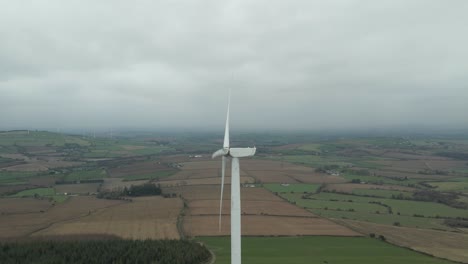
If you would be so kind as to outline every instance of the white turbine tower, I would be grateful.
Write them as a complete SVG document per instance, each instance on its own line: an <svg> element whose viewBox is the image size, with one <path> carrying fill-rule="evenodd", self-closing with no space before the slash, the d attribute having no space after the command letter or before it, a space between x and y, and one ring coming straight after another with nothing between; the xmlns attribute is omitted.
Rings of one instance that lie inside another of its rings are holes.
<svg viewBox="0 0 468 264"><path fill-rule="evenodd" d="M229 96L224 141L223 148L215 152L212 156L213 159L222 155L222 174L219 217L219 230L221 230L221 215L223 199L224 180L225 172L226 158L231 157L232 159L231 174L231 264L241 264L241 210L240 187L240 173L239 158L244 157L249 157L254 155L256 151L256 148L230 148L229 131L230 101L230 94Z"/></svg>

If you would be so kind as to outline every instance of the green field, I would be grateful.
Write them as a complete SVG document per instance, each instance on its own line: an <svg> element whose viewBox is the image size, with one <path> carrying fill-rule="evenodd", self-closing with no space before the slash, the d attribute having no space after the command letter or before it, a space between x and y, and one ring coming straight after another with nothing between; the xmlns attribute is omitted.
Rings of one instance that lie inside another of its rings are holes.
<svg viewBox="0 0 468 264"><path fill-rule="evenodd" d="M159 171L152 173L147 174L129 175L124 177L123 180L124 181L130 181L143 180L162 179L170 176L176 173L178 171L172 170L168 171Z"/></svg>
<svg viewBox="0 0 468 264"><path fill-rule="evenodd" d="M27 197L34 197L38 196L39 197L43 197L51 199L59 203L65 201L69 198L68 197L64 195L57 195L54 188L34 188L36 189L31 189L22 191L12 195L9 197L16 197L20 198Z"/></svg>
<svg viewBox="0 0 468 264"><path fill-rule="evenodd" d="M406 200L401 200L381 198L368 197L364 197L352 195L348 195L331 193L321 193L310 196L312 198L322 200L327 200L336 199L340 201L346 201L351 200L355 203L368 203L372 201L379 202L391 206L394 213L400 212L400 214L412 216L412 215L416 214L435 217L437 216L456 217L468 217L468 210L459 209L453 208L443 204L431 202L426 202Z"/></svg>
<svg viewBox="0 0 468 264"><path fill-rule="evenodd" d="M89 142L78 137L67 135L43 131L29 131L29 135L27 131L16 131L12 132L4 132L0 133L0 145L5 146L10 146L14 145L19 146L62 146L66 144L76 144L84 146L88 146Z"/></svg>
<svg viewBox="0 0 468 264"><path fill-rule="evenodd" d="M10 185L13 184L25 184L29 182L29 178L33 177L34 176L38 174L35 172L16 172L4 171L0 171L0 184Z"/></svg>
<svg viewBox="0 0 468 264"><path fill-rule="evenodd" d="M381 205L373 204L362 202L355 202L352 200L349 201L345 200L334 201L312 198L314 199L303 199L301 194L293 193L295 194L287 193L282 193L281 196L286 199L290 202L294 203L300 207L311 209L321 209L336 210L340 211L342 210L347 211L352 209L357 212L374 212L378 211L383 214L387 214L387 209Z"/></svg>
<svg viewBox="0 0 468 264"><path fill-rule="evenodd" d="M104 170L98 169L96 170L77 170L72 172L68 174L63 177L62 178L63 181L79 181L84 180L101 179L107 177L107 172Z"/></svg>
<svg viewBox="0 0 468 264"><path fill-rule="evenodd" d="M246 237L242 238L242 257L243 263L262 264L321 264L325 263L336 264L373 264L377 263L386 264L394 264L409 263L413 264L452 263L444 260L438 259L419 253L383 242L377 239L358 237L329 237L315 236L313 237ZM230 237L203 237L197 239L207 245L216 255L216 264L225 264L230 263Z"/></svg>
<svg viewBox="0 0 468 264"><path fill-rule="evenodd" d="M327 218L346 219L363 221L381 224L392 225L398 223L400 226L442 230L455 231L455 229L449 227L443 224L444 220L435 218L427 218L408 216L395 214L381 213L377 214L374 212L358 212L342 211L319 209L308 209L313 213Z"/></svg>
<svg viewBox="0 0 468 264"><path fill-rule="evenodd" d="M296 193L306 193L304 192L311 193L315 193L320 186L320 184L290 184L286 186L284 186L281 184L273 183L275 184L265 184L263 185L264 187L272 192L285 193L291 193L289 192Z"/></svg>
<svg viewBox="0 0 468 264"><path fill-rule="evenodd" d="M468 217L468 210L457 209L438 203L391 199L339 194L335 193L323 193L308 195L309 199L304 199L303 194L297 193L280 193L281 197L298 206L309 210L314 213L325 217L347 219L366 221L383 224L393 224L397 222L402 226L413 227L441 229L451 230L452 229L442 224L444 219L435 218L438 216L445 217ZM392 214L389 212L389 208L383 205L390 206ZM382 204L371 203L369 202L379 202ZM416 217L416 215L425 217Z"/></svg>
<svg viewBox="0 0 468 264"><path fill-rule="evenodd" d="M299 147L300 150L309 151L320 152L321 150L321 145L319 144L305 144Z"/></svg>
<svg viewBox="0 0 468 264"><path fill-rule="evenodd" d="M279 160L283 160L283 161L297 164L309 166L314 167L319 167L331 165L336 165L342 167L353 165L351 163L342 161L342 157L341 159L336 157L321 156L313 155L284 155L286 156L278 157L274 157L271 159Z"/></svg>
<svg viewBox="0 0 468 264"><path fill-rule="evenodd" d="M374 184L386 184L393 185L410 186L414 186L418 184L418 183L422 181L421 179L405 179L399 180L386 177L372 176L359 175L346 173L342 175L342 176L349 181L353 180L358 179L362 182Z"/></svg>
<svg viewBox="0 0 468 264"><path fill-rule="evenodd" d="M413 196L411 192L407 192L394 190L389 190L369 189L354 189L352 192L353 194L363 196L367 196L365 195L372 196L385 198L389 198L401 196L405 198L410 198Z"/></svg>
<svg viewBox="0 0 468 264"><path fill-rule="evenodd" d="M436 190L439 191L444 192L449 191L464 192L468 193L468 181L450 181L445 182L434 182L428 183L432 186L436 187Z"/></svg>

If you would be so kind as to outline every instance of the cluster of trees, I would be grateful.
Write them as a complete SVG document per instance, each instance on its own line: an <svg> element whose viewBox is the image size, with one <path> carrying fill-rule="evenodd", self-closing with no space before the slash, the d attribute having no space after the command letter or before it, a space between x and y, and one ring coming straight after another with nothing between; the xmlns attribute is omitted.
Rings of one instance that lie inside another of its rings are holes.
<svg viewBox="0 0 468 264"><path fill-rule="evenodd" d="M315 172L322 173L327 173L327 171L336 170L340 170L340 166L338 165L333 164L329 165L326 165L319 167L315 169Z"/></svg>
<svg viewBox="0 0 468 264"><path fill-rule="evenodd" d="M445 219L444 222L445 225L456 228L468 228L468 219L464 218L457 218L453 219Z"/></svg>
<svg viewBox="0 0 468 264"><path fill-rule="evenodd" d="M449 175L449 172L440 170L434 170L427 169L423 170L417 172L420 174L427 175Z"/></svg>
<svg viewBox="0 0 468 264"><path fill-rule="evenodd" d="M209 261L212 256L205 246L192 241L182 240L147 240L143 241L123 240L102 240L94 241L39 241L7 243L0 243L0 263L6 264L13 263L34 263L38 264L55 263L84 263L89 264L114 263L118 264L129 263L147 263L170 264L193 264L205 263Z"/></svg>
<svg viewBox="0 0 468 264"><path fill-rule="evenodd" d="M123 190L123 194L127 196L137 197L139 196L162 195L162 191L159 184L157 187L155 184L150 183L146 183L142 185L131 185L130 188L125 187Z"/></svg>
<svg viewBox="0 0 468 264"><path fill-rule="evenodd" d="M122 188L115 189L111 191L102 191L98 193L97 198L108 199L122 199L128 196L133 197L144 196L148 196L161 195L162 191L159 185L156 185L152 183L146 183L142 185L133 185L128 188L126 187L122 189Z"/></svg>
<svg viewBox="0 0 468 264"><path fill-rule="evenodd" d="M413 193L413 199L415 200L422 201L435 202L445 204L452 207L457 208L464 209L468 209L468 205L464 203L457 200L458 199L458 195L454 193L443 193L433 190L419 190Z"/></svg>
<svg viewBox="0 0 468 264"><path fill-rule="evenodd" d="M55 184L59 185L62 184L77 184L78 182L82 184L85 183L102 183L105 181L101 179L86 179L84 180L77 180L71 181L57 180L56 179Z"/></svg>
<svg viewBox="0 0 468 264"><path fill-rule="evenodd" d="M441 156L447 157L460 160L468 160L468 153L462 152L438 152L440 153L436 153L436 155Z"/></svg>

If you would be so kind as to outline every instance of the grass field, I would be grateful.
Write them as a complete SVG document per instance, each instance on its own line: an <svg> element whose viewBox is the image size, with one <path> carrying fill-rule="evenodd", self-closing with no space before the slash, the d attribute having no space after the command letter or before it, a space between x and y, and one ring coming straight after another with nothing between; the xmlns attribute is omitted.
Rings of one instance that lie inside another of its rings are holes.
<svg viewBox="0 0 468 264"><path fill-rule="evenodd" d="M350 181L355 179L359 179L362 182L370 183L375 184L388 184L393 185L412 186L417 184L422 181L421 180L415 179L405 179L400 180L392 179L387 177L369 176L350 174L347 173L341 176Z"/></svg>
<svg viewBox="0 0 468 264"><path fill-rule="evenodd" d="M268 264L282 264L286 263L291 264L311 264L315 263L319 264L327 263L340 264L373 264L377 263L386 264L395 264L406 263L419 264L453 263L448 261L434 258L426 255L392 245L375 239L358 237L356 238L332 237L315 236L313 237L246 237L242 238L242 249L243 263ZM230 263L230 237L203 237L197 239L206 244L216 255L216 264L225 264Z"/></svg>
<svg viewBox="0 0 468 264"><path fill-rule="evenodd" d="M299 147L300 150L308 151L312 151L319 152L321 151L321 145L319 144L306 144Z"/></svg>
<svg viewBox="0 0 468 264"><path fill-rule="evenodd" d="M168 171L157 171L153 173L143 174L132 175L128 175L123 178L124 181L129 181L146 180L161 179L166 178L175 174L178 171L172 170Z"/></svg>
<svg viewBox="0 0 468 264"><path fill-rule="evenodd" d="M347 211L352 209L357 212L374 212L378 211L383 214L387 214L387 209L380 205L362 202L352 202L345 200L333 201L321 199L304 199L300 198L304 195L300 194L282 193L281 196L301 207L304 207L308 209L321 209L336 210L340 211L342 210Z"/></svg>
<svg viewBox="0 0 468 264"><path fill-rule="evenodd" d="M35 188L37 189L32 189L21 191L11 196L14 197L28 197L37 195L40 196L48 196L55 195L55 191L54 188Z"/></svg>
<svg viewBox="0 0 468 264"><path fill-rule="evenodd" d="M12 195L9 197L36 197L36 196L48 198L53 200L59 203L66 201L68 197L64 195L60 195L56 194L56 192L54 188L34 188L36 189L31 189L22 191Z"/></svg>
<svg viewBox="0 0 468 264"><path fill-rule="evenodd" d="M425 202L405 200L387 199L383 198L365 197L358 196L352 195L348 195L329 193L321 193L319 194L313 195L310 197L320 200L328 200L335 199L339 201L346 201L351 200L355 203L368 203L372 201L380 202L387 205L391 206L394 213L400 212L403 215L407 215L411 216L415 214L434 217L438 216L455 217L468 217L468 210L459 209L453 208L443 204L431 202Z"/></svg>
<svg viewBox="0 0 468 264"><path fill-rule="evenodd" d="M434 182L428 183L432 186L436 187L436 190L439 191L445 192L448 191L467 192L468 192L468 181L454 181L452 182L449 181L445 182Z"/></svg>
<svg viewBox="0 0 468 264"><path fill-rule="evenodd" d="M281 157L276 158L276 157L273 159L280 160L284 160L282 161L298 164L315 167L319 167L329 165L337 165L343 167L352 165L351 163L347 162L343 162L342 159L333 157L322 156L312 155L286 155Z"/></svg>
<svg viewBox="0 0 468 264"><path fill-rule="evenodd" d="M410 192L406 192L394 190L388 190L368 189L356 189L351 192L356 195L367 196L365 195L386 198L398 197L400 195L403 197L407 198L411 198L412 197L412 193Z"/></svg>
<svg viewBox="0 0 468 264"><path fill-rule="evenodd" d="M14 131L12 132L6 132L0 133L0 145L5 146L10 146L14 145L21 146L62 146L65 144L76 144L80 145L85 146L89 145L89 142L78 137L67 135L43 131L29 131L29 135L27 131Z"/></svg>
<svg viewBox="0 0 468 264"><path fill-rule="evenodd" d="M468 217L468 210L457 209L438 203L403 200L369 197L331 193L323 193L311 195L309 199L303 199L303 194L295 193L282 193L279 195L298 206L305 208L316 214L326 217L333 218L358 220L391 225L397 222L402 226L451 230L452 229L442 224L444 220L435 218L436 216L455 217ZM382 205L388 205L392 209L392 214L389 213L389 208ZM415 215L421 215L425 217L415 217ZM369 202L379 202L382 204L371 203Z"/></svg>
<svg viewBox="0 0 468 264"><path fill-rule="evenodd" d="M16 172L4 171L0 171L0 184L23 184L28 183L29 179L29 178L33 177L38 173L32 172Z"/></svg>
<svg viewBox="0 0 468 264"><path fill-rule="evenodd" d="M430 218L426 218L392 214L387 214L383 213L377 214L374 212L360 212L338 211L334 210L314 209L310 209L311 212L318 215L329 218L342 219L346 219L362 221L381 224L389 225L393 226L395 223L399 223L400 226L433 229L445 230L454 231L454 229L447 226L443 224L443 219Z"/></svg>
<svg viewBox="0 0 468 264"><path fill-rule="evenodd" d="M319 184L290 184L286 186L285 186L281 184L264 184L263 186L267 189L273 192L284 193L291 193L289 192L296 193L305 193L303 192L311 193L315 193L320 186Z"/></svg>
<svg viewBox="0 0 468 264"><path fill-rule="evenodd" d="M101 170L99 169L97 170L82 170L74 171L64 176L63 179L65 181L78 181L82 180L101 179L107 177L107 174L105 170Z"/></svg>

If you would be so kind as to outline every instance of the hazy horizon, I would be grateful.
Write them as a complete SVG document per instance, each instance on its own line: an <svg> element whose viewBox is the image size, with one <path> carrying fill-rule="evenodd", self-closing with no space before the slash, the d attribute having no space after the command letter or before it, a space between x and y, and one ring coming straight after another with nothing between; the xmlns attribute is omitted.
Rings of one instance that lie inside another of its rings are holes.
<svg viewBox="0 0 468 264"><path fill-rule="evenodd" d="M4 2L0 14L0 130L20 129L105 130L113 129L142 130L223 131L228 91L232 88L232 131L395 131L468 131L468 74L468 35L463 33L467 24L468 1L444 1L223 1L132 1L54 1Z"/></svg>

